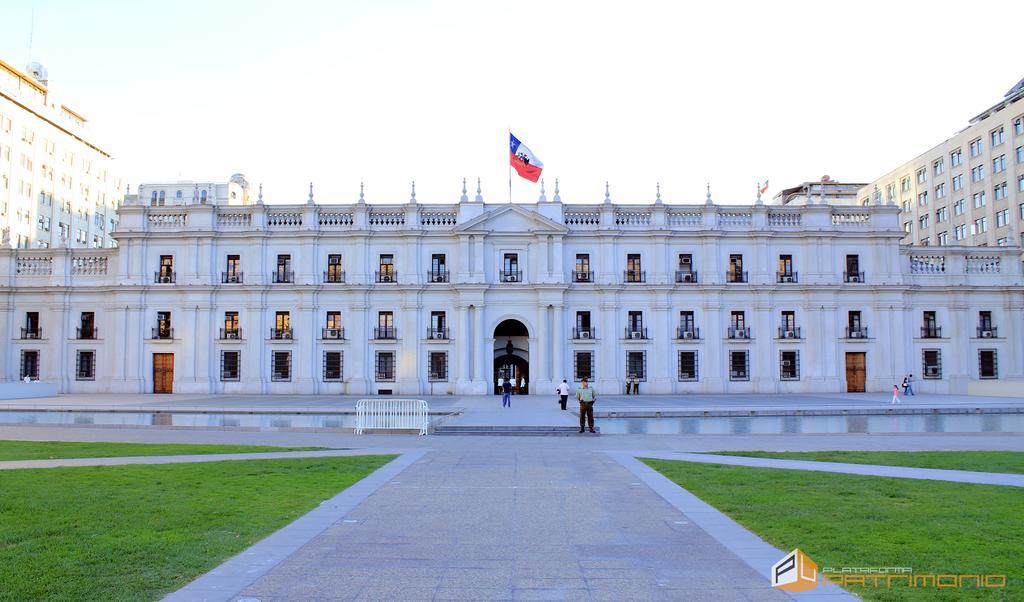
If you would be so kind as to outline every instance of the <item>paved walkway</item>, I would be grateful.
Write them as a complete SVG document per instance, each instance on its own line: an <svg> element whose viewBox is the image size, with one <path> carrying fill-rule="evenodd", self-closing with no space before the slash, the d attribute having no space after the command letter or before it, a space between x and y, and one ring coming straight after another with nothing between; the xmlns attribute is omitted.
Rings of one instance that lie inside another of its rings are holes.
<svg viewBox="0 0 1024 602"><path fill-rule="evenodd" d="M0 461L0 470L66 467L103 466L146 465L213 462L218 461L322 457L355 456L372 454L391 455L406 453L411 450L395 448L369 448L367 449L351 449L317 450L285 452L266 452L223 454L132 456L93 458L73 458Z"/></svg>

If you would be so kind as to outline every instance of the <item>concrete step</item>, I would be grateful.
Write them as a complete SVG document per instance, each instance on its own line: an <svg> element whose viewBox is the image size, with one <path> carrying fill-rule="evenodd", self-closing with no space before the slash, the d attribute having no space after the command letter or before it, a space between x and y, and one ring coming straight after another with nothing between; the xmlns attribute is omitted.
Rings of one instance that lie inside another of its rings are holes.
<svg viewBox="0 0 1024 602"><path fill-rule="evenodd" d="M578 427L572 426L518 425L447 425L434 428L431 434L445 436L565 436L580 435ZM596 427L595 434L600 435L600 428Z"/></svg>

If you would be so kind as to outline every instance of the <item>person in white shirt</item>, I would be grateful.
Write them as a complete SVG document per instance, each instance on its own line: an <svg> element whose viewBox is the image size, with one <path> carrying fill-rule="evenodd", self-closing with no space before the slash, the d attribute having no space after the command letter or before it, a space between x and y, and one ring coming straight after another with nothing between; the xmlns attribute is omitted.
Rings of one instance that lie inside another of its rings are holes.
<svg viewBox="0 0 1024 602"><path fill-rule="evenodd" d="M567 399L570 393L570 390L566 380L564 379L556 391L559 396L559 402L562 411L567 410Z"/></svg>

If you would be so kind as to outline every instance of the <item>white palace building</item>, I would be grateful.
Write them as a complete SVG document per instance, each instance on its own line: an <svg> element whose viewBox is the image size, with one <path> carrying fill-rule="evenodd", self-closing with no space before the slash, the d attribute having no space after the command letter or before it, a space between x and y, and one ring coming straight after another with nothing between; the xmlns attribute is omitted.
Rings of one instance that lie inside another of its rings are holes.
<svg viewBox="0 0 1024 602"><path fill-rule="evenodd" d="M306 204L268 205L238 175L229 184L144 184L120 209L115 248L0 249L0 380L39 379L65 392L313 394L481 394L494 392L498 376L511 377L520 392L552 394L560 381L589 377L601 393L621 393L630 374L637 376L641 393L769 393L887 391L912 372L920 392L996 394L1024 391L1024 283L1020 247L901 247L902 230L896 205L840 206L811 202L802 206L733 205L703 204L617 204L563 204L558 195L530 204L491 204L465 194L454 204L407 203L326 205Z"/></svg>

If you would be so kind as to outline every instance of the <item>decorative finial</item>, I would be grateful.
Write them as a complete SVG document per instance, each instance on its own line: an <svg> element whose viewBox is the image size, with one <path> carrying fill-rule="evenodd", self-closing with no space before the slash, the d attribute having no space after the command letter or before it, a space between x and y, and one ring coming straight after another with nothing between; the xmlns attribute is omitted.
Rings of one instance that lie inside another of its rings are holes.
<svg viewBox="0 0 1024 602"><path fill-rule="evenodd" d="M656 182L656 199L655 203L658 204L662 204L662 202L660 190L660 182Z"/></svg>
<svg viewBox="0 0 1024 602"><path fill-rule="evenodd" d="M545 193L544 179L542 178L541 177L540 184L540 191L539 202L543 203L547 201Z"/></svg>
<svg viewBox="0 0 1024 602"><path fill-rule="evenodd" d="M258 189L258 204L263 204L263 185L264 184L260 183Z"/></svg>
<svg viewBox="0 0 1024 602"><path fill-rule="evenodd" d="M610 194L610 188L609 183L610 182L606 181L606 187L604 203L611 203Z"/></svg>
<svg viewBox="0 0 1024 602"><path fill-rule="evenodd" d="M710 184L708 181L706 184L706 205L712 205L713 203L710 188Z"/></svg>
<svg viewBox="0 0 1024 602"><path fill-rule="evenodd" d="M481 187L481 180L478 176L477 181L477 186L476 191L475 202L483 202L483 199Z"/></svg>
<svg viewBox="0 0 1024 602"><path fill-rule="evenodd" d="M411 185L411 194L410 203L416 203L416 199L415 180L412 180Z"/></svg>
<svg viewBox="0 0 1024 602"><path fill-rule="evenodd" d="M462 193L460 197L460 203L468 202L467 187L467 182L464 176L462 184Z"/></svg>
<svg viewBox="0 0 1024 602"><path fill-rule="evenodd" d="M309 190L308 203L313 205L314 199L313 184L314 183L310 182L309 186Z"/></svg>
<svg viewBox="0 0 1024 602"><path fill-rule="evenodd" d="M762 195L761 190L762 186L759 180L756 185L756 205L763 205L762 199Z"/></svg>
<svg viewBox="0 0 1024 602"><path fill-rule="evenodd" d="M556 176L553 201L556 202L561 202L561 200L559 188L559 180Z"/></svg>
<svg viewBox="0 0 1024 602"><path fill-rule="evenodd" d="M359 203L365 203L364 188L364 183L362 180L360 183Z"/></svg>

